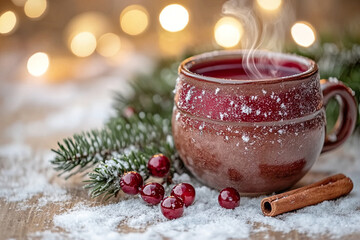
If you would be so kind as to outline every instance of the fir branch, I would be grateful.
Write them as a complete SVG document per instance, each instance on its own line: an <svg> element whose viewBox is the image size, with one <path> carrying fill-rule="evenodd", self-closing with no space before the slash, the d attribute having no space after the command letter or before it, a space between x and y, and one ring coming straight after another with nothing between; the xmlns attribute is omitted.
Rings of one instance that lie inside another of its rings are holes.
<svg viewBox="0 0 360 240"><path fill-rule="evenodd" d="M168 140L160 144L155 147L147 148L140 150L133 150L122 155L120 155L104 162L102 162L95 168L93 172L89 173L89 180L84 181L88 183L84 188L90 189L90 194L92 198L97 197L101 195L104 195L106 199L116 196L121 189L119 184L120 178L124 173L130 171L134 171L139 172L143 177L145 181L149 176L148 170L146 168L149 158L155 154L162 153L169 157L173 163L176 161L177 157L171 140Z"/></svg>
<svg viewBox="0 0 360 240"><path fill-rule="evenodd" d="M93 130L79 134L76 134L71 138L64 139L62 143L58 142L58 149L52 149L56 154L55 158L51 161L57 171L69 172L67 178L75 174L95 165L99 162L103 162L115 155L123 153L127 148L134 147L140 149L144 149L148 147L156 146L160 143L166 141L167 137L171 137L171 131L170 120L156 115L141 113L128 118L113 118L100 130Z"/></svg>
<svg viewBox="0 0 360 240"><path fill-rule="evenodd" d="M154 70L152 74L137 76L130 84L133 93L129 98L120 93L116 93L115 97L115 101L113 105L119 117L123 117L126 116L126 109L131 108L136 112L141 111L154 114L158 114L163 117L170 118L172 112L173 100L173 94L172 94L177 76L177 70L179 62L167 60L164 60L159 62L158 66Z"/></svg>

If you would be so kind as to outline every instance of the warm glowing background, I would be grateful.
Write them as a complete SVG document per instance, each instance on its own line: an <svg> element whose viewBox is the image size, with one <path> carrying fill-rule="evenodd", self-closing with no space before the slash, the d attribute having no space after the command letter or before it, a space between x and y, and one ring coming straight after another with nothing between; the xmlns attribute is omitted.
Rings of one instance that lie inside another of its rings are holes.
<svg viewBox="0 0 360 240"><path fill-rule="evenodd" d="M236 18L222 15L222 6L226 0L195 0L175 1L149 0L126 1L106 0L102 1L92 0L64 0L60 1L38 0L5 0L0 2L0 56L11 54L17 56L16 66L6 70L7 76L23 79L42 79L42 82L60 82L64 80L82 78L82 73L77 69L94 63L102 69L115 68L119 64L126 62L126 55L135 52L155 59L163 57L180 58L184 52L199 52L213 49L234 48L242 48L241 40L247 33L244 29L243 23ZM360 28L359 1L353 0L342 1L332 0L304 1L292 1L295 18L286 33L286 46L290 48L306 49L316 45L320 34L334 42L346 33L357 39L360 39ZM269 16L269 21L283 10L284 0L253 0L253 7ZM96 66L94 72L100 75L102 71L96 71Z"/></svg>

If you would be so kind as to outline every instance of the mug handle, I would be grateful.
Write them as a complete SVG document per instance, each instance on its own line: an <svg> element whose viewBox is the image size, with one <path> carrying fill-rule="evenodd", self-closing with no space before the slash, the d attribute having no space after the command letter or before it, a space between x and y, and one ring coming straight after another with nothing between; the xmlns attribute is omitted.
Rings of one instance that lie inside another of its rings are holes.
<svg viewBox="0 0 360 240"><path fill-rule="evenodd" d="M346 140L352 133L355 127L357 116L357 107L355 98L352 90L340 82L334 82L323 79L320 82L323 95L323 102L325 107L331 98L335 97L339 104L340 108L339 112L339 116L333 129L330 133L326 135L322 153L332 150L339 146L346 141Z"/></svg>

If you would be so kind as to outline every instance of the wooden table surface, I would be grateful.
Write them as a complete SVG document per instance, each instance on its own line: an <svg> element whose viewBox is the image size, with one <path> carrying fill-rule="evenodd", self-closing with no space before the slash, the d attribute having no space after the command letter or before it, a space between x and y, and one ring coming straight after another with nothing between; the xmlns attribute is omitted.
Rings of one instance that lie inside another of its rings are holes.
<svg viewBox="0 0 360 240"><path fill-rule="evenodd" d="M26 205L31 207L23 208L23 201L17 202L8 201L4 198L0 198L0 239L37 239L46 238L46 235L36 234L47 231L56 232L62 232L63 230L53 225L53 216L65 212L70 209L79 202L92 206L107 204L118 201L120 199L113 199L106 203L101 201L101 199L90 199L86 190L82 188L83 185L81 177L74 177L67 181L61 178L57 177L55 172L51 168L49 163L46 167L39 171L44 171L50 176L49 183L56 183L63 187L71 197L71 201L59 202L50 202L42 206L38 206L38 201L42 196L41 192L26 200ZM80 124L68 129L64 123L65 128L47 132L47 128L43 129L44 134L32 135L22 131L27 130L21 129L17 132L18 138L15 131L19 126L15 124L20 122L25 125L45 120L51 114L58 113L63 106L56 107L52 106L29 104L24 103L14 109L8 110L5 99L7 95L3 95L0 104L2 114L0 124L0 146L5 146L20 142L30 147L35 154L39 152L47 151L51 148L56 146L57 141L65 137L69 136L73 133L88 128L87 124ZM265 237L269 239L311 239L305 235L294 231L285 234L280 232L275 232L270 229L266 232L259 232L250 234L252 239L262 239ZM315 181L339 171L335 168L333 172L319 171L310 171L296 186L301 186ZM6 156L0 156L0 170L4 170L16 164L22 169L21 163L32 162L34 160L30 157L21 160L11 159ZM121 232L125 232L139 231L125 226L120 225L117 229ZM11 185L17 179L10 178L9 182L2 182L0 186L4 186ZM347 235L345 239L360 239L360 234ZM330 154L344 155L344 149L341 148ZM326 161L326 155L316 163L321 165L321 161ZM325 239L328 237L322 236L317 236L312 239ZM34 169L30 168L23 171L34 171ZM86 100L84 106L86 108Z"/></svg>

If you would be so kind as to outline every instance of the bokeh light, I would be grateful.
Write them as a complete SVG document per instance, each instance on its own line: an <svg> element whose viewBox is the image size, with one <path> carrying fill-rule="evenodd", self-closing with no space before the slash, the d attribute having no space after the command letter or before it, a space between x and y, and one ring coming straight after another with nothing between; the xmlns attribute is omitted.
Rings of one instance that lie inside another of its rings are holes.
<svg viewBox="0 0 360 240"><path fill-rule="evenodd" d="M148 13L145 8L139 5L130 5L123 10L120 15L120 25L123 31L128 34L131 35L138 35L144 32L148 26L149 22L149 17Z"/></svg>
<svg viewBox="0 0 360 240"><path fill-rule="evenodd" d="M119 51L121 46L121 43L120 39L116 34L112 33L106 33L99 38L96 50L101 55L105 57L112 57L116 55Z"/></svg>
<svg viewBox="0 0 360 240"><path fill-rule="evenodd" d="M72 39L77 35L82 32L89 32L93 34L97 39L102 35L110 31L111 22L104 14L96 12L86 12L81 14L80 14L71 19L69 23L66 28L66 37L68 46L70 47Z"/></svg>
<svg viewBox="0 0 360 240"><path fill-rule="evenodd" d="M17 24L17 18L14 12L10 11L7 11L0 15L0 34L8 34L12 32L15 28Z"/></svg>
<svg viewBox="0 0 360 240"><path fill-rule="evenodd" d="M189 21L189 14L187 10L182 6L178 4L173 4L166 6L161 12L159 16L159 20L162 27L166 30L170 32L177 32L183 30L187 25Z"/></svg>
<svg viewBox="0 0 360 240"><path fill-rule="evenodd" d="M28 0L25 2L24 9L25 15L30 18L34 18L35 19L41 17L45 12L47 8L47 0Z"/></svg>
<svg viewBox="0 0 360 240"><path fill-rule="evenodd" d="M312 45L315 41L316 40L315 31L314 29L309 23L305 22L296 22L291 28L291 34L295 42L299 45L304 47L308 47Z"/></svg>
<svg viewBox="0 0 360 240"><path fill-rule="evenodd" d="M281 6L282 2L282 0L257 0L258 5L263 9L265 10L272 11L276 10Z"/></svg>
<svg viewBox="0 0 360 240"><path fill-rule="evenodd" d="M71 41L71 43L70 48L74 55L78 56L79 57L85 57L89 56L95 51L97 43L95 37L92 33L88 32L82 32L76 35L75 35Z"/></svg>
<svg viewBox="0 0 360 240"><path fill-rule="evenodd" d="M226 48L230 48L236 46L240 41L243 35L244 31L242 24L236 19L232 17L222 17L216 24L214 29L214 33L215 39L218 45L219 45Z"/></svg>
<svg viewBox="0 0 360 240"><path fill-rule="evenodd" d="M34 54L28 59L27 66L28 72L33 76L37 76L35 77L41 76L46 73L46 72L48 69L50 63L49 58L47 54L43 52L38 52Z"/></svg>

